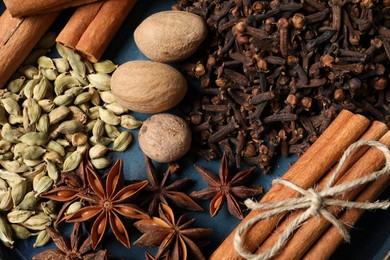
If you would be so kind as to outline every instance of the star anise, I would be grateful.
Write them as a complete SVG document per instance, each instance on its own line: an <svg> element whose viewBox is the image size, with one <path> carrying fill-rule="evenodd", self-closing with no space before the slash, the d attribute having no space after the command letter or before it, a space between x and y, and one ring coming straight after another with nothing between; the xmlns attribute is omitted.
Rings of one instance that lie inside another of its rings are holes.
<svg viewBox="0 0 390 260"><path fill-rule="evenodd" d="M143 203L145 204L149 203L148 211L150 215L155 215L159 206L160 202L169 205L168 201L169 202L173 203L175 206L186 209L196 211L203 211L203 208L200 206L187 195L180 191L185 187L192 181L190 178L186 178L167 183L172 173L173 173L179 168L175 167L169 167L163 176L162 180L160 181L157 172L156 174L156 169L150 159L146 155L145 157L146 175L149 182L148 186L144 189L147 193L144 198Z"/></svg>
<svg viewBox="0 0 390 260"><path fill-rule="evenodd" d="M262 188L251 188L241 185L245 183L255 167L253 167L239 172L231 179L226 153L224 153L222 159L219 171L219 180L213 172L197 165L195 165L196 171L201 175L203 179L210 187L199 191L192 192L190 196L197 199L207 200L213 198L210 204L210 214L213 218L220 210L226 200L227 203L227 207L230 213L236 217L242 219L243 215L238 200L242 200L262 193Z"/></svg>
<svg viewBox="0 0 390 260"><path fill-rule="evenodd" d="M129 235L119 215L129 218L142 219L149 219L149 215L135 205L127 202L140 193L142 189L146 187L147 181L138 182L124 187L123 164L120 158L111 169L106 177L104 181L98 176L90 166L86 166L86 174L88 182L91 188L96 195L95 196L87 195L80 193L76 195L92 204L79 210L67 218L67 222L83 222L96 217L91 229L92 245L94 249L101 241L107 229L108 222L114 234L121 243L128 248L130 247L130 240Z"/></svg>
<svg viewBox="0 0 390 260"><path fill-rule="evenodd" d="M92 167L88 161L86 153L83 153L83 160L75 171L76 172L61 172L61 180L56 184L56 188L51 189L47 192L41 194L40 197L50 199L55 201L64 202L56 220L54 225L57 225L68 218L66 212L69 206L74 202L82 200L76 195L80 194L84 194L86 195L91 193L89 186L86 182L86 166Z"/></svg>
<svg viewBox="0 0 390 260"><path fill-rule="evenodd" d="M102 250L95 252L87 253L92 250L92 243L91 236L87 236L89 237L83 241L82 236L81 223L75 223L74 226L70 241L63 237L59 232L54 229L50 227L46 227L46 231L58 248L59 249L50 249L33 256L32 260L57 260L61 259L72 260L103 260L107 259L107 250Z"/></svg>
<svg viewBox="0 0 390 260"><path fill-rule="evenodd" d="M197 240L212 233L212 229L208 228L196 228L192 227L196 220L192 219L188 221L186 219L187 215L182 215L176 222L172 209L167 205L163 203L160 203L159 208L159 214L160 218L154 217L151 219L137 221L134 225L144 234L133 244L148 247L160 246L154 258L148 255L149 258L154 259L205 259L197 244L200 245L205 244L197 241ZM194 242L195 239L197 243Z"/></svg>

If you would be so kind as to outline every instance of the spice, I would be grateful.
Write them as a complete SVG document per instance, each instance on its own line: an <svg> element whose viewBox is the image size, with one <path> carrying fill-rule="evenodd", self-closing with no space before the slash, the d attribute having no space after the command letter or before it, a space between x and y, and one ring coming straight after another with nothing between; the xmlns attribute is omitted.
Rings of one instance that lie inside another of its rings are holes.
<svg viewBox="0 0 390 260"><path fill-rule="evenodd" d="M155 217L151 219L141 220L133 224L144 234L133 244L141 246L148 247L160 246L154 258L157 259L205 259L198 246L206 244L198 241L198 240L208 236L212 233L212 229L208 228L194 228L195 219L187 221L185 215L180 216L176 221L172 208L162 203L159 206L159 218Z"/></svg>
<svg viewBox="0 0 390 260"><path fill-rule="evenodd" d="M110 170L104 181L98 176L90 166L86 166L86 176L89 184L94 194L88 194L78 193L76 196L92 204L82 208L66 218L66 222L83 222L95 218L94 222L91 228L92 249L95 249L100 242L107 231L107 226L110 225L113 232L118 241L128 248L130 247L130 239L128 233L120 216L139 219L149 219L149 216L135 205L127 202L137 196L147 185L147 181L144 181L125 186L124 187L123 164L120 158Z"/></svg>
<svg viewBox="0 0 390 260"><path fill-rule="evenodd" d="M301 3L238 1L188 1L181 1L174 6L174 10L184 10L200 15L207 23L209 30L209 39L205 41L205 46L182 66L182 70L200 80L201 90L193 92L185 107L186 118L193 132L193 146L192 151L208 160L218 158L222 155L221 151L231 152L231 158L239 169L244 163L258 166L267 174L275 155L281 153L286 156L292 153L303 154L315 140L315 136L319 136L342 109L363 114L371 119L377 119L388 123L388 100L384 98L386 91L383 87L388 82L382 78L388 74L389 60L386 55L388 36L383 28L386 21L386 9L382 3L363 5L355 2L337 1L308 1ZM206 70L201 75L195 75L194 71L201 66ZM264 145L268 147L267 155L260 153L259 148ZM284 141L278 134L282 129ZM247 149L251 149L253 153L246 153ZM270 142L262 142L266 138Z"/></svg>
<svg viewBox="0 0 390 260"><path fill-rule="evenodd" d="M100 250L96 252L90 252L92 248L92 244L91 235L84 240L82 240L82 229L80 223L75 223L73 229L71 236L70 241L68 240L56 230L50 227L46 227L46 231L47 233L56 245L58 249L49 249L38 254L32 257L33 260L60 259L90 259L103 260L107 259L107 250Z"/></svg>
<svg viewBox="0 0 390 260"><path fill-rule="evenodd" d="M140 199L145 205L149 204L148 213L152 216L157 213L158 207L162 202L168 206L169 206L170 202L178 207L196 211L203 211L202 207L195 202L181 190L186 187L192 180L189 178L187 178L176 180L170 183L168 182L171 175L175 173L178 169L178 167L169 166L163 176L161 181L152 162L147 156L144 156L145 159L146 175L149 182L145 189L146 194L145 194L144 198Z"/></svg>
<svg viewBox="0 0 390 260"><path fill-rule="evenodd" d="M199 199L207 200L208 199L213 198L210 204L210 214L212 218L220 211L225 201L226 201L229 212L234 216L242 220L243 215L238 201L258 195L262 193L262 189L259 187L250 188L241 185L248 180L254 168L254 167L239 172L231 177L226 152L223 155L219 172L219 178L218 180L214 173L197 165L194 166L196 170L210 187L196 192L192 192L189 196Z"/></svg>

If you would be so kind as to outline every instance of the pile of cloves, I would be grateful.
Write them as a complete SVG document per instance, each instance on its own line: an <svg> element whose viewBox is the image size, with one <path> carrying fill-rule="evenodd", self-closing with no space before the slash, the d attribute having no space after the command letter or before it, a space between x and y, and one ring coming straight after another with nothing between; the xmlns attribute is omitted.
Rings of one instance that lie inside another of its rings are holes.
<svg viewBox="0 0 390 260"><path fill-rule="evenodd" d="M194 143L193 151L208 160L219 158L224 150L239 169L243 164L258 165L266 174L269 170L272 159L279 152L285 156L292 154L302 154L328 126L339 112L344 109L363 114L369 118L383 121L390 125L389 103L390 93L388 89L390 48L390 1L362 0L306 0L298 2L283 0L264 1L234 0L227 1L219 0L182 0L172 8L191 12L203 17L209 27L209 35L204 45L193 58L181 67L184 71L200 80L201 88L193 102L185 108L187 119L193 129Z"/></svg>

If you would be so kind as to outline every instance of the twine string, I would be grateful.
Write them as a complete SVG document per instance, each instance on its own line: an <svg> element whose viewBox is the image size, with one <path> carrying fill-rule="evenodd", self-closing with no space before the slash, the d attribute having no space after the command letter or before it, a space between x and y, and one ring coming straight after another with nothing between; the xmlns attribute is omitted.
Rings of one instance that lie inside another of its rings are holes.
<svg viewBox="0 0 390 260"><path fill-rule="evenodd" d="M281 184L300 193L301 197L287 199L276 202L263 203L259 203L250 199L245 200L245 204L249 209L266 210L247 221L240 226L235 234L234 241L234 247L238 254L247 259L256 260L260 260L269 259L275 256L285 245L296 229L312 216L320 216L324 218L337 228L343 237L345 241L350 242L350 235L340 220L326 209L327 206L334 206L342 208L369 209L387 209L390 205L390 201L376 202L353 202L344 200L332 199L333 196L342 194L347 191L356 187L373 181L390 172L390 151L387 146L377 141L369 140L364 141L358 141L350 145L343 154L336 169L322 190L318 191L312 188L306 190L289 181L281 179L275 179L272 184ZM299 209L306 209L288 224L274 245L270 248L258 254L253 254L244 249L242 243L241 235L259 221L284 212L295 211ZM381 169L363 177L336 185L334 184L341 169L352 152L362 146L369 146L374 147L381 151L385 158L385 165Z"/></svg>

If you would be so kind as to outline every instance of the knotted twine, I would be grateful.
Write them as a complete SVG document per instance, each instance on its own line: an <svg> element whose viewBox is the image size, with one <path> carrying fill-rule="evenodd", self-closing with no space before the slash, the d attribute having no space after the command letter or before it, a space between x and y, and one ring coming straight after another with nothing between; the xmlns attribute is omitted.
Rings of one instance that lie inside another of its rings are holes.
<svg viewBox="0 0 390 260"><path fill-rule="evenodd" d="M350 242L350 236L342 222L329 212L326 208L328 206L335 206L343 208L368 209L386 209L390 206L390 202L386 201L382 202L354 202L327 198L344 193L346 191L375 180L390 172L390 151L387 146L377 141L368 140L366 141L358 141L350 145L342 156L336 169L329 180L321 191L310 188L306 190L289 181L281 179L275 179L272 184L280 184L299 192L302 196L295 198L287 199L276 202L264 203L258 203L250 199L245 200L245 204L249 209L268 210L257 215L240 226L237 231L234 238L234 246L236 251L243 257L247 259L260 260L269 259L276 255L285 245L295 230L307 220L313 216L320 216L325 218L339 230L345 241ZM286 228L279 237L274 246L256 255L246 251L243 249L241 236L244 231L250 228L259 221L281 213L293 211L306 208L306 210L288 224ZM385 160L385 165L381 170L375 171L366 176L350 181L333 186L338 174L345 163L347 158L353 151L362 146L371 146L377 148L384 154Z"/></svg>

